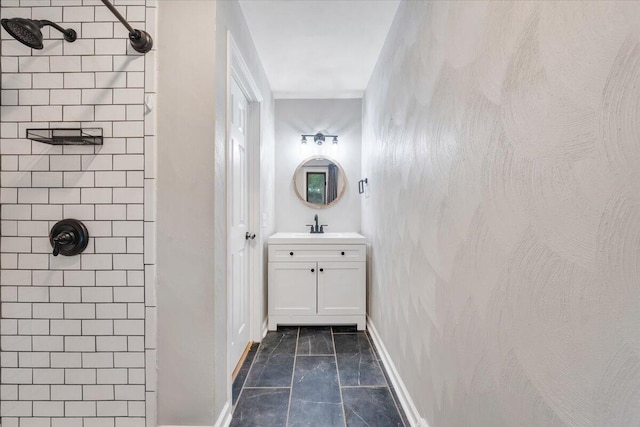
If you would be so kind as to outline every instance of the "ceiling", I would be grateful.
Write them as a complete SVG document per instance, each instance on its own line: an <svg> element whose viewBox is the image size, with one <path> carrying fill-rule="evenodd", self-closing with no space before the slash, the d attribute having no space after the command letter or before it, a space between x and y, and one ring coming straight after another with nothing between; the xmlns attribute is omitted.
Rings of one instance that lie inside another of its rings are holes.
<svg viewBox="0 0 640 427"><path fill-rule="evenodd" d="M364 92L399 4L399 0L241 0L240 4L273 92L276 98L360 98Z"/></svg>

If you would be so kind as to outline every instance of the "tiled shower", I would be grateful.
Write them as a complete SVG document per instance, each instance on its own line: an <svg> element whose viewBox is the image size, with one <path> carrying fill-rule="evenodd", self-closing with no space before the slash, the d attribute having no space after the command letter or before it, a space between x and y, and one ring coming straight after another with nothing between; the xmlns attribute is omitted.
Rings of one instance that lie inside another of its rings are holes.
<svg viewBox="0 0 640 427"><path fill-rule="evenodd" d="M0 200L1 238L1 402L0 412L2 427L135 427L155 424L156 359L155 242L155 49L143 56L129 46L126 30L99 0L2 0L0 16L51 20L79 33L74 43L63 42L61 34L44 27L44 49L40 51L25 47L2 30L1 57ZM52 257L48 234L52 225L65 217L83 220L92 235L87 250L82 255ZM25 139L26 129L64 127L103 128L104 144L100 146L54 146ZM122 0L113 3L134 28L144 29L155 37L156 1Z"/></svg>

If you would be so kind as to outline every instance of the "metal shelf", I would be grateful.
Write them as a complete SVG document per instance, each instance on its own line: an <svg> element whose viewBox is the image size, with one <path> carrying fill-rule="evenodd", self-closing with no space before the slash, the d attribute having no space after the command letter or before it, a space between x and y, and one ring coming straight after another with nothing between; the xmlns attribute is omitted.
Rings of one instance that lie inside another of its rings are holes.
<svg viewBox="0 0 640 427"><path fill-rule="evenodd" d="M57 128L53 129L49 128L42 128L40 129L27 129L27 138L36 141L53 145L103 145L103 128Z"/></svg>

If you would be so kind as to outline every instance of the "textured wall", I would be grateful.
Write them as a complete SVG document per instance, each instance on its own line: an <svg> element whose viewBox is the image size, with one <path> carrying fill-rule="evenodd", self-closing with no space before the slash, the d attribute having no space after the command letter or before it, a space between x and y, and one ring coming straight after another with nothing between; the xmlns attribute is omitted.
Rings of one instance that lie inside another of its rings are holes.
<svg viewBox="0 0 640 427"><path fill-rule="evenodd" d="M371 196L363 201L363 232L371 239L370 285L370 314L421 413L432 426L591 426L640 424L640 330L638 321L640 257L640 4L629 2L591 2L485 3L403 2L366 92L363 135L363 174L369 177Z"/></svg>
<svg viewBox="0 0 640 427"><path fill-rule="evenodd" d="M275 183L278 203L276 207L276 232L306 232L310 229L304 224L311 224L317 212L321 223L329 225L327 232L360 231L360 203L357 187L360 178L361 154L362 101L358 99L304 100L283 100L276 100L275 129L276 140ZM296 169L301 162L316 154L325 155L334 159L341 164L345 171L347 182L344 195L335 205L325 209L315 209L307 206L298 199L291 181ZM339 135L339 145L333 145L330 139L321 146L313 143L313 137L306 146L300 143L301 134L314 134L319 131Z"/></svg>
<svg viewBox="0 0 640 427"><path fill-rule="evenodd" d="M26 48L2 30L2 97L0 139L1 169L1 299L2 303L0 412L3 427L30 426L140 426L155 426L155 403L154 194L155 183L154 76L155 50L144 56L131 50L125 29L104 5L94 1L59 0L2 0L1 17L19 17L51 20L76 30L79 38L73 43L63 42L59 32L44 28L45 48L40 51ZM105 137L103 146L53 146L25 139L28 127L103 127ZM92 238L83 255L52 257L48 237L49 228L58 220L71 217L83 220ZM136 0L115 3L132 25L155 34L155 1Z"/></svg>

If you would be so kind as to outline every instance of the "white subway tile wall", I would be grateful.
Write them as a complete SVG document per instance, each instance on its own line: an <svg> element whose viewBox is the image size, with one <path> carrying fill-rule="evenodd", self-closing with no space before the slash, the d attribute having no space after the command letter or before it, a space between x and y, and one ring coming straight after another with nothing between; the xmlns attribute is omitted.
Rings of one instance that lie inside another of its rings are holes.
<svg viewBox="0 0 640 427"><path fill-rule="evenodd" d="M0 420L3 427L155 427L156 394L155 199L155 124L153 106L155 95L155 50L144 56L130 49L126 31L106 7L94 0L2 0L0 16L51 20L76 30L79 38L73 43L64 42L59 32L44 28L45 48L41 51L26 48L1 29L0 176L0 367ZM52 256L48 236L51 226L62 218L78 218L86 224L92 238L84 254L72 257ZM27 128L102 127L105 137L103 146L52 146L25 139ZM146 0L115 0L116 6L135 28L155 30L156 1Z"/></svg>

